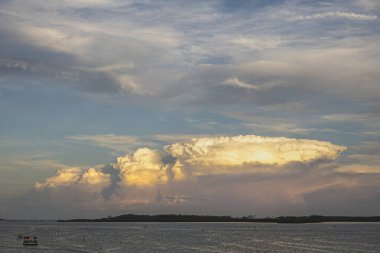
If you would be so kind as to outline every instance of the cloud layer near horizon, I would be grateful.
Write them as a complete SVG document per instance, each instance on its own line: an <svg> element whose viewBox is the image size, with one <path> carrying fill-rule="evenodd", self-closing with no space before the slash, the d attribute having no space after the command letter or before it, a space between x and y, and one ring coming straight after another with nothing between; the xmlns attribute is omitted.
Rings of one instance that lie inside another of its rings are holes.
<svg viewBox="0 0 380 253"><path fill-rule="evenodd" d="M118 158L116 163L97 169L91 168L83 171L78 168L68 168L59 170L55 176L48 178L43 182L35 184L35 188L39 191L49 191L56 194L61 194L67 190L77 192L74 197L83 196L81 208L89 208L102 209L106 205L115 208L128 208L138 205L148 205L157 204L168 205L186 202L198 195L215 190L214 186L202 186L206 192L193 191L200 187L199 180L209 180L220 177L235 178L245 176L251 177L255 181L263 175L274 177L278 175L290 175L318 165L327 163L337 158L347 148L345 147L322 141L279 137L264 137L252 135L245 136L194 138L186 142L180 142L165 146L161 151L145 148L141 148ZM104 192L112 190L106 197ZM304 190L298 188L301 196ZM316 189L324 188L323 184ZM238 187L238 183L230 189ZM116 176L116 181L110 178Z"/></svg>

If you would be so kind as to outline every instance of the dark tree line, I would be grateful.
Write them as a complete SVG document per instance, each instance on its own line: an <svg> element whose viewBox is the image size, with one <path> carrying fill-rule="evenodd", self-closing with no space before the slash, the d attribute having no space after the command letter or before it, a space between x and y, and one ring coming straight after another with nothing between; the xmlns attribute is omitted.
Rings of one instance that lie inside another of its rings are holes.
<svg viewBox="0 0 380 253"><path fill-rule="evenodd" d="M62 220L58 220L58 222L257 222L280 223L308 223L331 222L380 222L380 216L365 217L353 216L323 216L319 215L303 216L282 216L278 217L256 218L251 216L243 217L220 216L202 215L192 215L170 214L151 215L147 215L125 214L126 215L114 216L115 217L109 216L105 218L95 219L82 219Z"/></svg>

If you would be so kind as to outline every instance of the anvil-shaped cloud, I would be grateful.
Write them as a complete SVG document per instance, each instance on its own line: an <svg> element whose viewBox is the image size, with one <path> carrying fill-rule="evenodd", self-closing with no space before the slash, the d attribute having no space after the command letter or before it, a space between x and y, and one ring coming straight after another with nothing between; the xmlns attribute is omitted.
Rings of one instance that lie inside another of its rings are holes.
<svg viewBox="0 0 380 253"><path fill-rule="evenodd" d="M111 165L112 171L106 169L110 166L97 169L91 168L82 172L79 168L69 168L58 171L56 175L47 179L41 183L36 183L35 188L40 191L49 190L56 192L70 188L80 192L79 196L83 196L87 202L92 199L95 203L85 205L92 208L98 204L100 209L104 204L122 206L163 202L167 200L177 199L180 195L182 200L189 194L189 184L197 184L197 177L216 177L232 175L237 176L244 174L254 175L259 172L284 173L284 168L296 167L300 165L306 165L333 160L347 148L345 147L322 141L279 137L264 137L252 135L244 136L197 138L184 142L180 142L165 146L161 151L146 148L142 148L117 158L117 162ZM106 190L109 194L111 188L111 193L107 198L103 197ZM111 176L117 176L117 180L111 180Z"/></svg>
<svg viewBox="0 0 380 253"><path fill-rule="evenodd" d="M165 147L165 151L179 160L191 165L197 165L213 167L224 166L229 166L234 167L252 163L282 165L291 162L297 162L308 163L317 160L334 160L346 147L335 145L329 142L303 139L296 139L281 137L264 137L252 135L244 136L205 138L193 139L189 142L177 143Z"/></svg>

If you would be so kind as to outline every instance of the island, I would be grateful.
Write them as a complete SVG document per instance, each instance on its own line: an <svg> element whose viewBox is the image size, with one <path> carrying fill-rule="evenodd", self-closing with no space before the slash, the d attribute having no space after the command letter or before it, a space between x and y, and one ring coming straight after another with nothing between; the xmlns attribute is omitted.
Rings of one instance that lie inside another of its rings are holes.
<svg viewBox="0 0 380 253"><path fill-rule="evenodd" d="M233 217L229 216L197 215L171 214L148 215L128 214L116 216L109 216L105 218L93 219L81 219L59 220L56 221L60 222L250 222L273 223L292 223L296 224L305 223L336 222L380 222L380 216L324 216L320 215L300 216L283 216L275 217L257 218L253 216Z"/></svg>

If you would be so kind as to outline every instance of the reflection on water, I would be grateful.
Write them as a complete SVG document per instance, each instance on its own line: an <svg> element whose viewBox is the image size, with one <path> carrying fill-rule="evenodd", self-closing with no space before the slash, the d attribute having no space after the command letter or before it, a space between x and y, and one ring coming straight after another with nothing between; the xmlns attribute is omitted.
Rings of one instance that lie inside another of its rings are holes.
<svg viewBox="0 0 380 253"><path fill-rule="evenodd" d="M333 223L311 224L273 224L251 223L67 223L45 222L0 222L0 253L23 252L27 253L38 252L56 252L60 253L67 252L380 252L380 223ZM22 246L22 239L18 239L18 234L38 236L39 246Z"/></svg>

